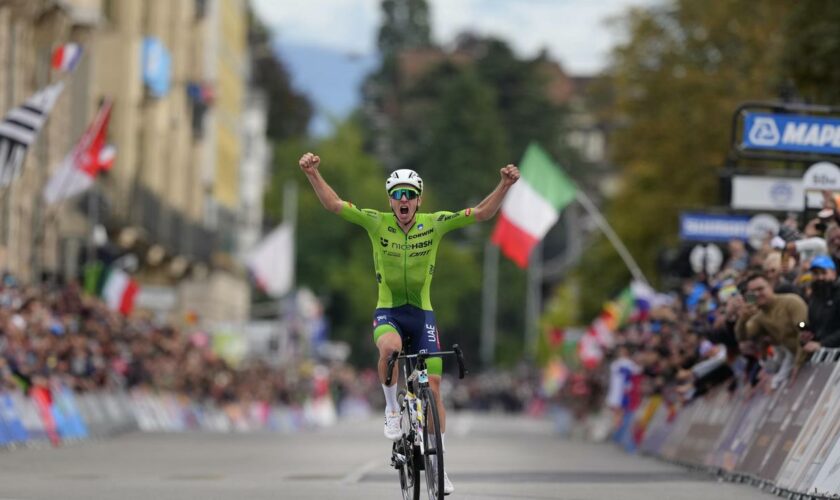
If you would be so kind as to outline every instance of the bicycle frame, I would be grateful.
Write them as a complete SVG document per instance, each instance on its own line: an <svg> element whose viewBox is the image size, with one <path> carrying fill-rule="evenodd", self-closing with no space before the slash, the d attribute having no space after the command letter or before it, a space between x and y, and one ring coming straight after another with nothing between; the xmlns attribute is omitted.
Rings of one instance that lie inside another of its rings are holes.
<svg viewBox="0 0 840 500"><path fill-rule="evenodd" d="M443 457L439 435L437 444L430 443L431 448L427 449L425 440L428 436L426 427L427 411L434 422L433 429L439 426L437 400L429 385L429 378L426 360L431 357L455 355L459 368L459 378L463 379L467 371L464 365L463 355L457 343L451 351L425 352L414 354L402 354L395 352L389 356L387 366L386 385L391 385L394 365L401 359L405 387L399 398L401 422L407 413L407 428L403 427L402 438L392 446L392 465L400 471L400 478L404 498L409 498L407 478L411 477L410 487L413 491L413 498L417 500L419 493L419 470L425 470L429 492L431 498L433 485L436 492L441 492L443 478L442 474L443 464ZM430 460L432 469L427 470L425 462ZM443 493L435 493L435 498L442 497ZM434 403L434 407L428 408L426 403Z"/></svg>

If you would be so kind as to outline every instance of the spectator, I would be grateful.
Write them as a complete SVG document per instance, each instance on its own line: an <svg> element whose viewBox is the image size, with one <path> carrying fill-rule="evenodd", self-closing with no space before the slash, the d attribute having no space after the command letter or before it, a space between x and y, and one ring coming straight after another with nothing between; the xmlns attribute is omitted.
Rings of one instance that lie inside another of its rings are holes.
<svg viewBox="0 0 840 500"><path fill-rule="evenodd" d="M749 257L744 242L738 239L729 240L728 246L729 256L724 269L730 269L741 272L747 269L749 261Z"/></svg>
<svg viewBox="0 0 840 500"><path fill-rule="evenodd" d="M799 338L799 324L807 321L808 310L807 305L802 298L794 294L775 294L766 277L761 274L752 274L745 279L743 284L746 290L744 305L741 309L736 327L736 335L743 349L750 350L758 346L760 355L765 344L773 347L776 359L779 363L780 367L771 381L771 389L779 388L792 371L795 361L802 359Z"/></svg>
<svg viewBox="0 0 840 500"><path fill-rule="evenodd" d="M810 269L813 276L811 297L809 302L807 330L802 333L803 349L806 353L812 353L823 347L833 348L840 347L840 307L840 284L837 280L836 264L829 256L818 256L811 262Z"/></svg>
<svg viewBox="0 0 840 500"><path fill-rule="evenodd" d="M797 293L797 289L787 278L783 272L782 257L782 253L777 251L771 251L765 258L762 264L762 269L775 293Z"/></svg>
<svg viewBox="0 0 840 500"><path fill-rule="evenodd" d="M828 252L835 264L835 266L840 266L840 226L836 225L833 225L828 228L826 235L827 244L828 248Z"/></svg>

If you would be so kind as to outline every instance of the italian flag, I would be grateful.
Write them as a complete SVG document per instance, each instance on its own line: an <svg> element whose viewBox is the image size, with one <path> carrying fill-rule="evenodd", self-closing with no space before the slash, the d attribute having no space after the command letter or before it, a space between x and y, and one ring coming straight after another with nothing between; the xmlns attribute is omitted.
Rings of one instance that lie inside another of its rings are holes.
<svg viewBox="0 0 840 500"><path fill-rule="evenodd" d="M521 179L508 191L502 207L502 212L492 235L492 242L499 246L503 253L521 267L526 267L533 247L543 238L559 218L560 211L575 199L577 190L574 183L567 177L559 166L537 144L531 144L527 150L520 166Z"/></svg>
<svg viewBox="0 0 840 500"><path fill-rule="evenodd" d="M108 273L103 286L102 293L103 299L111 310L118 311L124 315L129 315L133 311L135 298L139 290L137 282L126 272L120 269L112 268Z"/></svg>
<svg viewBox="0 0 840 500"><path fill-rule="evenodd" d="M86 266L84 273L84 288L87 293L100 296L111 310L118 311L125 315L130 315L134 308L135 298L139 291L138 283L125 271L115 266L106 267L100 261Z"/></svg>

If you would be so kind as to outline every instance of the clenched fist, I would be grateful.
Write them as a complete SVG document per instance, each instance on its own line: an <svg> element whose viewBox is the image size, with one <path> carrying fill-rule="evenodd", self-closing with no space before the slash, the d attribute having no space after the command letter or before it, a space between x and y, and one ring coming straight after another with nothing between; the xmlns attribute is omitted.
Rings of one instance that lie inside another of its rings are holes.
<svg viewBox="0 0 840 500"><path fill-rule="evenodd" d="M513 164L509 164L500 170L502 182L503 182L504 186L510 186L517 182L520 177L520 173L517 167Z"/></svg>
<svg viewBox="0 0 840 500"><path fill-rule="evenodd" d="M300 158L299 163L301 169L306 173L311 173L315 171L318 167L320 163L320 157L310 152L307 152Z"/></svg>

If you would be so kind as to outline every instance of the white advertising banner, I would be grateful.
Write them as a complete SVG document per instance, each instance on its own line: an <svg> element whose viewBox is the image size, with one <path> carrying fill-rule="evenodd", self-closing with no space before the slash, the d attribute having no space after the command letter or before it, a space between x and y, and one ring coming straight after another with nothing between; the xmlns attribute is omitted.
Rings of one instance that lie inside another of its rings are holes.
<svg viewBox="0 0 840 500"><path fill-rule="evenodd" d="M731 206L736 209L755 210L790 211L803 211L805 189L802 178L751 176L733 176L732 181L732 193ZM822 204L822 196L820 192L808 191L808 208L819 208Z"/></svg>

